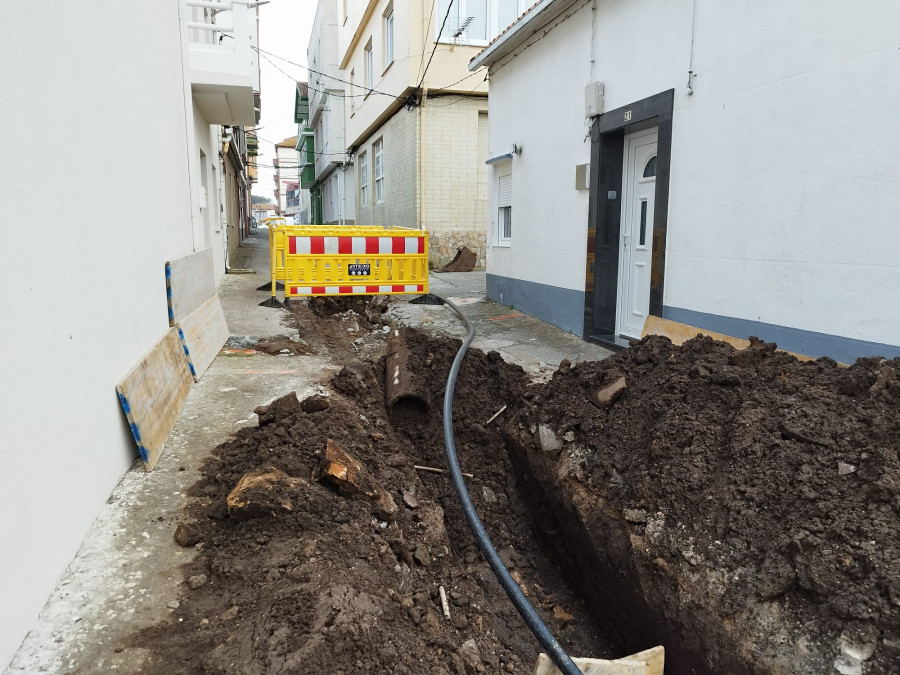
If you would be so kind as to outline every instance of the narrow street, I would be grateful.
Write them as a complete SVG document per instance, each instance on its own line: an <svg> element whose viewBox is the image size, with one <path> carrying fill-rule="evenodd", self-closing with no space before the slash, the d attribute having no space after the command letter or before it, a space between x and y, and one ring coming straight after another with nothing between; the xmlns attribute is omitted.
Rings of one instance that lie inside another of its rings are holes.
<svg viewBox="0 0 900 675"><path fill-rule="evenodd" d="M255 289L267 280L268 259L267 230L261 229L238 249L231 267L254 270L255 274L228 274L217 289L233 337L192 390L157 466L148 474L139 459L119 483L8 669L10 673L61 672L144 672L147 654L142 648L124 648L140 630L171 619L185 592L185 567L194 559L196 549L177 546L172 536L192 501L186 492L200 477L200 468L213 449L237 431L258 424L254 409L293 391L301 400L311 395L327 393L327 381L342 369L342 352L334 353L320 347L305 355L269 355L261 352L247 353L245 338L309 337L316 331L307 325L295 326L290 312L258 306L267 294ZM554 327L484 298L484 271L431 275L431 291L455 300L474 321L478 336L473 346L487 351L495 348L511 363L519 363L535 380L546 380L563 358L575 360L602 359L610 352L581 340ZM462 336L465 332L455 315L445 307L407 304L411 296L394 296L389 303L388 315L402 325L419 326L435 334Z"/></svg>

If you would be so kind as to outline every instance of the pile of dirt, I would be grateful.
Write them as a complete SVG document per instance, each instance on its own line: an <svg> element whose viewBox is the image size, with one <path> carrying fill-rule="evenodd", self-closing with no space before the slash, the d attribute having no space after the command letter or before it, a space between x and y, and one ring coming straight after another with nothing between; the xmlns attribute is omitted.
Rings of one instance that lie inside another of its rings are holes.
<svg viewBox="0 0 900 675"><path fill-rule="evenodd" d="M259 427L243 429L216 450L190 494L195 498L186 528L200 552L185 571L184 595L168 622L134 636L134 645L148 650L146 672L323 673L530 673L540 648L480 556L447 475L413 468L445 466L440 414L444 382L460 342L404 330L411 369L427 382L432 403L426 417L393 425L385 408L384 359L353 360L361 338L348 324L365 334L366 345L385 334L378 322L379 308L368 303L352 307L328 301L297 307L305 341L342 359L348 364L333 378L330 394L299 401L293 393L257 410ZM613 629L599 625L555 562L542 549L543 534L530 516L498 426L485 421L505 403L516 405L529 383L521 368L504 363L497 353L472 350L461 368L455 401L458 452L472 498L504 560L549 627L573 654L597 656L622 655Z"/></svg>
<svg viewBox="0 0 900 675"><path fill-rule="evenodd" d="M653 336L602 362L561 365L548 383L537 384L495 352L469 351L460 371L454 406L457 449L476 508L514 577L563 646L576 656L615 657L658 644L667 646L666 673L829 673L877 675L900 672L900 360L862 359L848 369L826 359L803 363L758 340L742 351L704 337L679 346ZM530 673L539 647L498 584L474 543L447 474L420 469L445 467L441 414L445 380L460 341L401 329L406 348L403 365L418 381L424 409L392 417L385 404L385 344L397 328L387 324L384 299L332 298L294 303L293 315L306 345L344 365L326 393L299 401L293 393L257 410L259 422L216 449L191 493L194 499L178 541L200 550L185 572L184 594L168 622L134 636L134 645L147 649L149 673Z"/></svg>
<svg viewBox="0 0 900 675"><path fill-rule="evenodd" d="M648 337L604 362L562 366L549 383L531 388L528 402L505 422L506 440L518 466L530 476L531 497L548 525L558 529L557 546L571 574L590 572L588 593L595 605L611 607L626 627L625 636L650 635L667 647L667 672L764 673L900 673L900 359L864 358L848 369L826 359L804 363L757 340L743 352L709 338L697 338L678 348L665 338Z"/></svg>

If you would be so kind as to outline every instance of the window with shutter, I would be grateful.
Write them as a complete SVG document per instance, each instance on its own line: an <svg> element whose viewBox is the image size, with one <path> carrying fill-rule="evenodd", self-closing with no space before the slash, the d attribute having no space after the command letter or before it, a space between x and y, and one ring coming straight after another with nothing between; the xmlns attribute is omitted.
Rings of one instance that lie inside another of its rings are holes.
<svg viewBox="0 0 900 675"><path fill-rule="evenodd" d="M502 245L509 245L511 241L512 228L511 217L512 175L507 175L498 177L498 243Z"/></svg>

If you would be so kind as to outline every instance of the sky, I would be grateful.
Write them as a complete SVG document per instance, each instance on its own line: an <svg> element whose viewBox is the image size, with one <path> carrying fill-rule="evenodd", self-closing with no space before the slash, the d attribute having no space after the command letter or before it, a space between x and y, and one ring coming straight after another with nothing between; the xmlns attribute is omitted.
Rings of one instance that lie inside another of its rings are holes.
<svg viewBox="0 0 900 675"><path fill-rule="evenodd" d="M273 170L264 165L271 165L275 156L273 144L297 133L297 125L293 122L295 89L294 81L307 81L306 52L317 6L315 0L273 0L259 7L259 49L270 52L301 66L296 66L269 55L260 54L260 69L261 117L258 129L259 145L259 181L253 188L253 194L273 198ZM285 72L280 72L266 57Z"/></svg>

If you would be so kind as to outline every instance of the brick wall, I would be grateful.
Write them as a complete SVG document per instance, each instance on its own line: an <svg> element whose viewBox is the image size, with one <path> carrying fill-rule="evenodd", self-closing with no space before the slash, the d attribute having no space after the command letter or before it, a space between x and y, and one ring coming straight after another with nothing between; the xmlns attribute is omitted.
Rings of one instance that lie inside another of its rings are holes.
<svg viewBox="0 0 900 675"><path fill-rule="evenodd" d="M422 194L423 202L423 220L430 234L430 260L436 268L452 259L458 247L464 245L477 254L477 266L483 267L486 241L486 206L487 190L485 164L487 156L486 122L479 131L479 115L487 115L488 101L486 97L467 97L452 95L427 100L423 110L422 148L423 176Z"/></svg>
<svg viewBox="0 0 900 675"><path fill-rule="evenodd" d="M354 162L357 172L355 187L357 211L356 222L361 225L391 225L418 228L416 208L416 111L409 112L402 108L365 140L357 150ZM382 203L376 203L374 143L383 138L384 148L384 197ZM361 206L359 171L361 166L360 156L363 151L367 156L368 189L369 197L367 206Z"/></svg>
<svg viewBox="0 0 900 675"><path fill-rule="evenodd" d="M465 245L477 254L477 265L483 268L486 243L487 174L484 163L487 158L486 118L478 118L487 114L488 98L451 95L427 100L423 107L409 112L402 108L365 140L358 149L354 162L357 171L361 168L360 154L366 152L369 196L367 207L361 205L359 175L355 182L357 224L394 225L417 228L423 225L429 230L429 260L436 268L451 260L460 246ZM375 203L375 169L374 144L381 138L384 142L384 202ZM419 132L417 124L421 124L422 146L417 148Z"/></svg>

